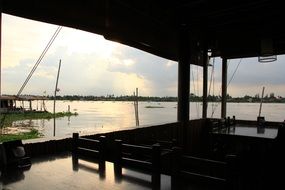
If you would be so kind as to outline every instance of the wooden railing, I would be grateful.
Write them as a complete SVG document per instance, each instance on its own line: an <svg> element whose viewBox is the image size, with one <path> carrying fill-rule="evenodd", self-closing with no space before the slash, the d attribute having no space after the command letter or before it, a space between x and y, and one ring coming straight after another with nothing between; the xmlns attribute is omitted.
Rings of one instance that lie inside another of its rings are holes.
<svg viewBox="0 0 285 190"><path fill-rule="evenodd" d="M115 153L116 154L114 164L115 162L115 169L116 177L119 178L123 177L122 174L122 167L130 169L149 174L151 174L151 183L156 186L160 185L161 160L161 148L159 144L155 144L150 147L148 146L144 146L129 144L122 143L122 141L120 140L115 140L115 146L116 144Z"/></svg>
<svg viewBox="0 0 285 190"><path fill-rule="evenodd" d="M73 133L73 154L75 154L78 158L83 159L90 161L97 161L100 163L104 164L105 160L105 149L106 151L105 144L105 136L100 136L98 140L91 139L85 138L81 138L78 133Z"/></svg>
<svg viewBox="0 0 285 190"><path fill-rule="evenodd" d="M228 117L223 119L217 120L211 122L211 131L214 132L230 132L230 130L235 130L236 122L235 116L233 116L233 118Z"/></svg>
<svg viewBox="0 0 285 190"><path fill-rule="evenodd" d="M187 179L188 180L192 180L196 182L211 184L213 185L220 186L222 189L226 187L226 177L227 163L225 162L218 161L201 158L189 156L182 155L182 149L177 147L173 147L172 162L172 183L174 186L180 183L179 182L179 181Z"/></svg>

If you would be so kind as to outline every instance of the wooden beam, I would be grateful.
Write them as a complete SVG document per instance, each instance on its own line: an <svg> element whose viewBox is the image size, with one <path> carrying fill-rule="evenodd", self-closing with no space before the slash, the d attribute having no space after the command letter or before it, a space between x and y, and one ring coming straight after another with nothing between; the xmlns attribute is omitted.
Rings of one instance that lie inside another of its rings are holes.
<svg viewBox="0 0 285 190"><path fill-rule="evenodd" d="M222 95L221 112L221 118L225 118L226 116L226 109L227 93L227 60L228 59L224 58L222 60Z"/></svg>
<svg viewBox="0 0 285 190"><path fill-rule="evenodd" d="M2 12L0 12L0 95L2 95L2 84L1 86L2 82L2 66L1 62L2 58Z"/></svg>
<svg viewBox="0 0 285 190"><path fill-rule="evenodd" d="M179 45L179 49L178 70L178 101L177 118L179 122L188 123L189 119L189 103L190 83L190 42L188 33L186 29L182 28L180 32L180 34L179 38L180 38Z"/></svg>
<svg viewBox="0 0 285 190"><path fill-rule="evenodd" d="M208 93L207 95L208 85L208 63L209 59L208 56L208 52L206 48L205 48L203 52L203 107L202 118L205 119L207 118L207 99Z"/></svg>

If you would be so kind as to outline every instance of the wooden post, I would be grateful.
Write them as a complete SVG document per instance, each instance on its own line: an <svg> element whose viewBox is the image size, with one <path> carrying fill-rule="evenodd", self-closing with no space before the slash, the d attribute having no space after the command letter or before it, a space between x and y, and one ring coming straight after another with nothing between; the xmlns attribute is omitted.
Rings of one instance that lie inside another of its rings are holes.
<svg viewBox="0 0 285 190"><path fill-rule="evenodd" d="M241 181L239 180L240 176L239 167L237 163L237 156L235 155L227 155L226 158L226 177L226 189L230 189L231 190L236 189L240 189L241 185Z"/></svg>
<svg viewBox="0 0 285 190"><path fill-rule="evenodd" d="M228 59L224 58L222 60L222 94L221 111L221 118L225 118L226 116L226 110L227 94L227 60Z"/></svg>
<svg viewBox="0 0 285 190"><path fill-rule="evenodd" d="M186 131L186 127L188 126L189 120L189 111L190 103L189 105L190 85L190 57L191 59L190 50L190 43L189 34L186 28L182 28L180 32L179 52L178 63L178 96L177 115L177 119L180 123L181 121L180 130L178 127L178 136L177 138L182 145L184 146L186 143L187 134Z"/></svg>
<svg viewBox="0 0 285 190"><path fill-rule="evenodd" d="M0 97L2 94L2 7L0 7L1 10L0 15ZM1 4L0 6L2 6Z"/></svg>
<svg viewBox="0 0 285 190"><path fill-rule="evenodd" d="M181 166L180 163L181 165L182 149L179 147L173 147L172 150L172 157L171 161L172 165L171 170L171 189L175 189L179 186L179 182Z"/></svg>
<svg viewBox="0 0 285 190"><path fill-rule="evenodd" d="M202 118L205 119L207 118L207 101L208 93L207 95L208 87L208 62L209 64L208 52L207 48L204 48L203 55L203 107Z"/></svg>
<svg viewBox="0 0 285 190"><path fill-rule="evenodd" d="M137 118L136 116L136 123L138 127L139 125L139 118L138 105L138 88L136 88L136 114Z"/></svg>
<svg viewBox="0 0 285 190"><path fill-rule="evenodd" d="M72 165L73 171L78 171L79 170L78 157L76 154L72 154Z"/></svg>
<svg viewBox="0 0 285 190"><path fill-rule="evenodd" d="M78 141L79 137L79 133L73 133L73 137L72 142L73 142L72 145L72 149L73 153L77 153Z"/></svg>
<svg viewBox="0 0 285 190"><path fill-rule="evenodd" d="M161 159L161 148L159 144L155 144L153 145L152 146L152 161L153 167L152 178L152 182L153 186L158 187L160 187L160 183L161 179L160 181Z"/></svg>
<svg viewBox="0 0 285 190"><path fill-rule="evenodd" d="M178 62L178 105L177 116L178 121L184 122L188 122L189 120L189 103L190 83L190 45L189 34L188 34L186 29L182 29L180 35L179 59Z"/></svg>
<svg viewBox="0 0 285 190"><path fill-rule="evenodd" d="M99 175L100 179L105 179L106 175L106 167L105 163L106 155L106 137L104 136L100 136L99 139Z"/></svg>
<svg viewBox="0 0 285 190"><path fill-rule="evenodd" d="M53 117L54 121L54 127L53 136L55 136L56 123L55 114L56 100L56 96L58 89L58 82L59 76L61 65L61 61L60 59L59 64L57 76L56 85L55 84L54 99L54 104L53 109L54 119Z"/></svg>
<svg viewBox="0 0 285 190"><path fill-rule="evenodd" d="M260 117L262 108L263 99L265 87L263 87L262 90L262 92L260 104L259 113L258 117Z"/></svg>
<svg viewBox="0 0 285 190"><path fill-rule="evenodd" d="M99 144L100 142L99 148L99 152L100 160L101 162L105 162L106 156L106 150L105 152L106 148L106 136L100 136L99 139Z"/></svg>
<svg viewBox="0 0 285 190"><path fill-rule="evenodd" d="M122 140L120 140L116 139L115 142L115 156L114 161L115 165L114 166L115 180L117 181L121 181L122 177Z"/></svg>
<svg viewBox="0 0 285 190"><path fill-rule="evenodd" d="M32 110L32 102L33 101L29 100L29 108L31 112Z"/></svg>

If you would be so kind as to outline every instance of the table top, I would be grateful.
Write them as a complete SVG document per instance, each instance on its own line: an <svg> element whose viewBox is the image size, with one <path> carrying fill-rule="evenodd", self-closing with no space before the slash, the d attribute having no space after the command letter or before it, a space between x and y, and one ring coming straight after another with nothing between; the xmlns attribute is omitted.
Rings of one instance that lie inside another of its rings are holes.
<svg viewBox="0 0 285 190"><path fill-rule="evenodd" d="M237 124L235 127L231 127L230 130L226 130L216 131L212 133L215 134L219 134L232 135L250 137L265 138L272 139L276 138L278 131L278 129L276 128L260 128L253 126Z"/></svg>

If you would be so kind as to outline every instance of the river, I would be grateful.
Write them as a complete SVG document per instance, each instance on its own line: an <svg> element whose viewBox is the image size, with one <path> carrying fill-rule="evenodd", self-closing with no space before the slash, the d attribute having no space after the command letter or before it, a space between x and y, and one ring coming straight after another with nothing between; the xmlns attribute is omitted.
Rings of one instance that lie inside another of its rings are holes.
<svg viewBox="0 0 285 190"><path fill-rule="evenodd" d="M73 132L78 132L81 134L99 133L103 132L114 131L130 128L134 128L136 123L135 118L133 102L93 101L56 101L56 112L67 111L70 105L70 112L78 112L77 116L58 118L56 120L55 131L54 128L54 123L53 119L49 120L43 120L21 121L21 123L35 126L44 137L48 137L57 136L55 137L71 136ZM170 122L175 122L177 117L177 102L139 102L139 118L140 126L165 123ZM259 109L259 103L227 103L227 115L232 117L234 114L237 119L256 120ZM282 122L285 118L285 104L275 103L264 103L262 109L262 116L265 116L265 120ZM201 102L190 102L190 119L196 119L201 117L202 107ZM209 103L208 108L208 117L220 118L220 104L214 103L215 104ZM46 101L47 110L51 112L53 111L53 101Z"/></svg>

